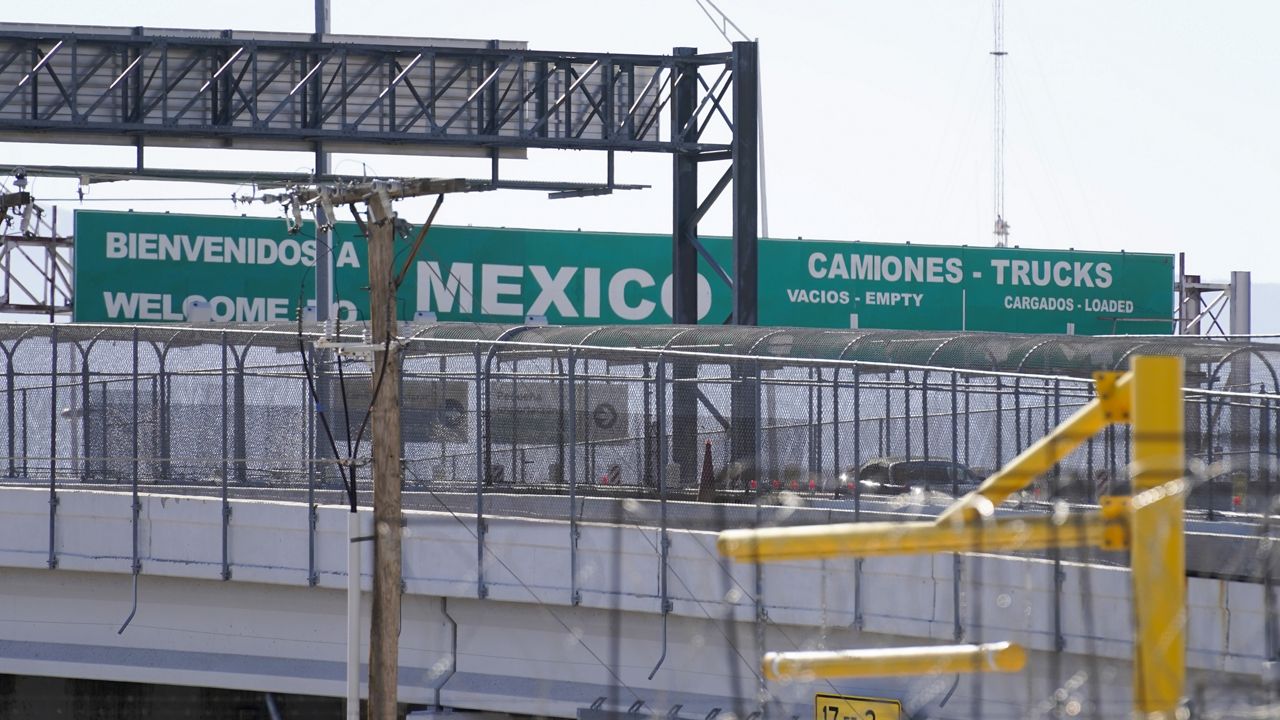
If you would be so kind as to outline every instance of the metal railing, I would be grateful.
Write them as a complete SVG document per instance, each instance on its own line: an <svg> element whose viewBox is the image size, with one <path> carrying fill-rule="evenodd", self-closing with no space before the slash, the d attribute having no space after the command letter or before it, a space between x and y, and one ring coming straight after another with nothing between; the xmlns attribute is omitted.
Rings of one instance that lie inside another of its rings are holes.
<svg viewBox="0 0 1280 720"><path fill-rule="evenodd" d="M694 495L709 474L714 498L727 501L775 490L827 497L926 490L955 494L1001 465L1092 397L1092 381L1086 378L824 359L751 357L692 349L622 348L504 340L496 337L410 339L406 341L402 384L403 446L407 482L431 489L546 493L603 492L655 497L660 481L673 496ZM11 479L101 485L252 488L296 491L338 488L337 462L319 418L326 420L342 459L352 451L367 459L367 428L360 448L351 447L369 405L371 367L316 350L295 332L87 326L7 326L0 339L5 361L5 414L0 419L0 470ZM1187 390L1187 448L1209 479L1188 501L1189 508L1209 514L1263 512L1274 493L1280 394L1189 386ZM1030 497L1090 503L1125 482L1132 444L1126 428L1113 428L1070 455L1030 487ZM319 407L309 394L303 362L311 365ZM357 459L359 483L367 480L367 468Z"/></svg>

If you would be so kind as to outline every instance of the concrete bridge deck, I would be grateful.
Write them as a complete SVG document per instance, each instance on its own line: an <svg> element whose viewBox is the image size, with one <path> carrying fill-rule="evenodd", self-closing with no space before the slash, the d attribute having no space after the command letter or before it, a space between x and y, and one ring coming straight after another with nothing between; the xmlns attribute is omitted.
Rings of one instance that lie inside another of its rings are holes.
<svg viewBox="0 0 1280 720"><path fill-rule="evenodd" d="M762 567L725 565L715 554L713 533L705 529L670 529L665 659L649 679L663 652L661 533L651 522L603 523L585 513L577 523L576 549L568 521L489 515L480 541L474 516L410 509L405 530L401 697L406 702L573 718L581 707L625 709L640 701L648 712L701 719L717 708L743 716L767 708L770 717L810 717L816 691L898 698L912 718L1020 718L1075 700L1091 718L1128 714L1131 642L1129 572L1123 568L1064 561L1056 584L1053 563L1041 558L977 555L866 560L856 573L851 562L800 562ZM5 487L0 499L0 672L341 696L343 687L346 510L336 506L318 507L312 545L308 505L278 500L233 500L225 534L229 577L224 580L222 502L216 498L146 494L140 497L137 614L121 635L116 632L132 607L133 540L129 494L61 489L54 546L57 569L49 569L48 490ZM1189 578L1190 687L1207 707L1222 709L1265 699L1270 657L1263 586L1238 580ZM762 650L888 646L952 641L958 629L968 641L1020 641L1032 652L1027 672L1006 676L951 676L869 681L762 683L755 668Z"/></svg>

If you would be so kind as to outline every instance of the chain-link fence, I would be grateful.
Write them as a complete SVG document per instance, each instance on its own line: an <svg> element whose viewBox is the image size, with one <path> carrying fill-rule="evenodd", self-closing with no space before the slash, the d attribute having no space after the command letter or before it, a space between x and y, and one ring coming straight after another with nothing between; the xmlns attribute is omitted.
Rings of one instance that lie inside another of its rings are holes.
<svg viewBox="0 0 1280 720"><path fill-rule="evenodd" d="M1138 352L1174 352L1187 357L1187 444L1201 482L1188 502L1189 509L1206 514L1264 512L1273 496L1280 411L1274 364L1280 353L1273 345L1164 340L1019 339L1001 335L935 336L917 333L804 331L750 328L527 328L460 324L417 329L405 343L400 388L402 418L406 488L436 492L598 495L738 502L781 491L811 498L846 499L928 493L953 496L971 488L1093 397L1091 369L1120 369ZM368 489L369 428L366 419L377 369L314 346L317 334L286 326L239 329L9 325L0 334L6 364L3 463L13 481L219 489L228 492L328 493L342 488L343 468L354 466L359 488ZM1084 504L1124 489L1131 445L1127 427L1120 425L1089 441L1029 488L1024 500L1059 498Z"/></svg>

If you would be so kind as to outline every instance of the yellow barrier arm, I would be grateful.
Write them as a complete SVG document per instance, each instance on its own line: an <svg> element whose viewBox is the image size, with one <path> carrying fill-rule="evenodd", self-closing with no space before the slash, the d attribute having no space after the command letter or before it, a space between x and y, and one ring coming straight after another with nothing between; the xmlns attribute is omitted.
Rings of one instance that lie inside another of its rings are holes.
<svg viewBox="0 0 1280 720"><path fill-rule="evenodd" d="M736 560L754 562L992 550L1024 550L1091 545L1111 550L1130 546L1135 615L1134 714L1150 718L1176 718L1185 684L1186 624L1185 543L1183 529L1185 453L1181 357L1134 357L1130 374L1096 373L1098 397L950 507L935 522L854 524L724 531L717 540L719 552ZM1049 469L1088 438L1113 423L1132 423L1135 497L1103 499L1101 510L1065 521L1051 516L984 518L983 505L994 507ZM1025 650L1009 643L826 652L768 653L762 667L771 680L1020 670L1026 662Z"/></svg>
<svg viewBox="0 0 1280 720"><path fill-rule="evenodd" d="M828 651L769 652L764 655L762 666L765 677L771 680L821 679L865 677L910 676L980 672L1019 672L1025 667L1027 653L1020 645L1006 642L984 644Z"/></svg>
<svg viewBox="0 0 1280 720"><path fill-rule="evenodd" d="M1066 517L1038 516L994 518L982 523L886 522L727 530L718 535L717 548L722 555L743 562L768 562L853 557L893 556L949 552L1038 550L1053 547L1093 546L1108 549L1123 549L1126 543L1127 519L1124 504L1105 505L1102 511Z"/></svg>
<svg viewBox="0 0 1280 720"><path fill-rule="evenodd" d="M1050 470L1073 450L1110 424L1128 421L1130 409L1130 386L1133 374L1095 373L1098 397L1092 400L982 483L979 488L959 499L945 510L937 519L940 524L962 518L971 522L982 515L978 507L988 501L993 506L999 505L1011 495L1027 486L1038 476Z"/></svg>

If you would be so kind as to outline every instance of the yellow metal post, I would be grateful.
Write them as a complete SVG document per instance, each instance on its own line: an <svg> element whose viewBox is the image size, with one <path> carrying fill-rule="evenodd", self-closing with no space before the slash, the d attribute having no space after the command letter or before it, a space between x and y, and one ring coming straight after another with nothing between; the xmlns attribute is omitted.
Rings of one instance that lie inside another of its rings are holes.
<svg viewBox="0 0 1280 720"><path fill-rule="evenodd" d="M1178 357L1134 357L1132 364L1133 489L1135 496L1131 514L1131 560L1135 619L1134 710L1143 717L1173 718L1183 693L1185 674L1186 578L1183 524L1184 495L1160 487L1185 475L1184 414L1182 389L1183 361Z"/></svg>

